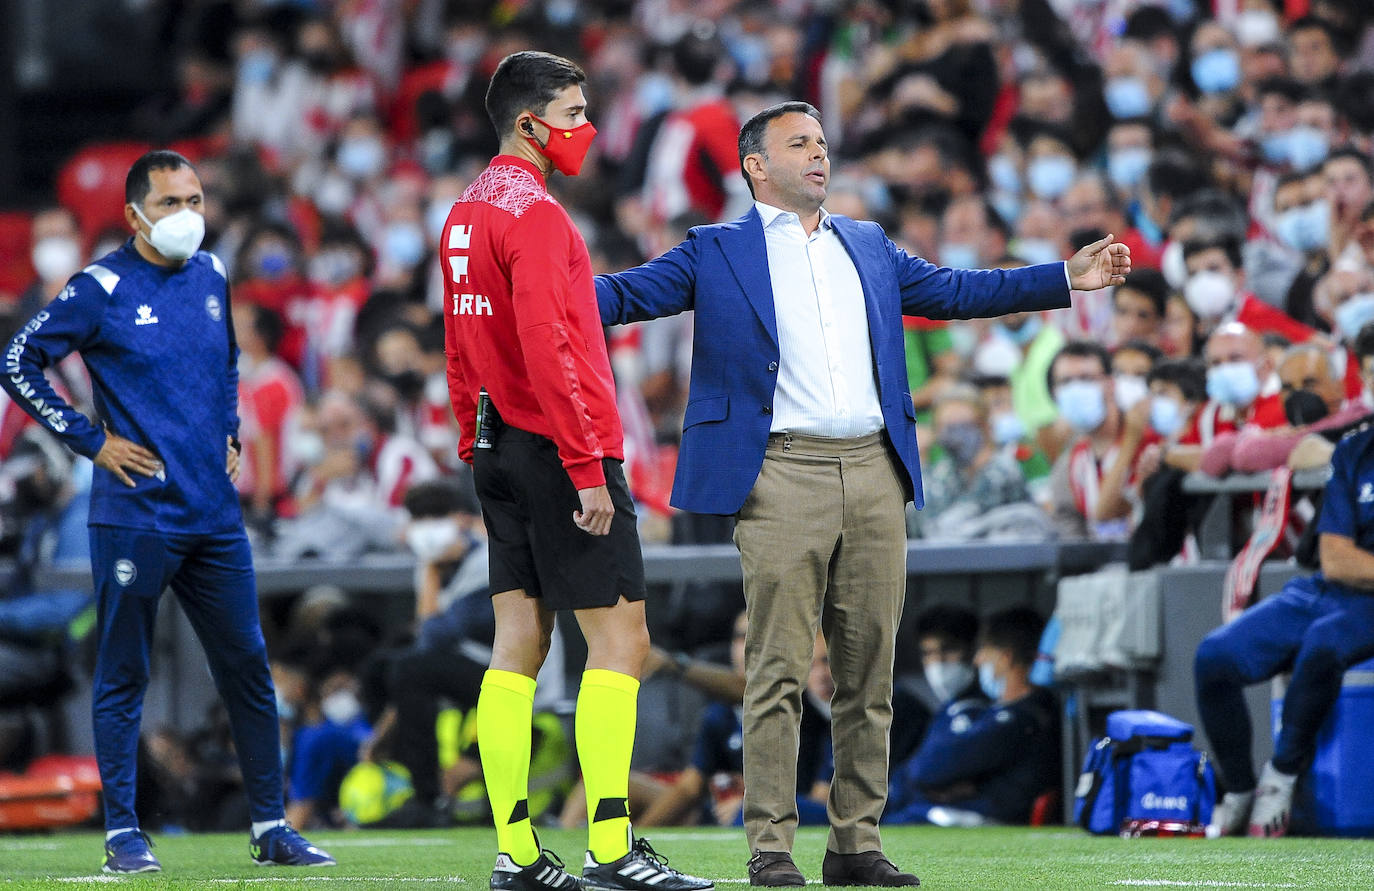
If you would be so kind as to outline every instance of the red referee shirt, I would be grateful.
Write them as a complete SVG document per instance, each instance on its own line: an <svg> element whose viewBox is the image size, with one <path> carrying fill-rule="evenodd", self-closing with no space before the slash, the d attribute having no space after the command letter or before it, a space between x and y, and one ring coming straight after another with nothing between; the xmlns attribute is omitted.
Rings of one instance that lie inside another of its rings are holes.
<svg viewBox="0 0 1374 891"><path fill-rule="evenodd" d="M576 489L604 485L603 456L623 460L623 433L616 409L614 385L596 300L590 260L585 243L561 205L549 195L539 170L523 159L502 154L471 184L451 210L439 245L446 292L445 324L448 381L451 401L460 427L459 457L472 462L477 395L484 386L506 424L552 439Z"/></svg>

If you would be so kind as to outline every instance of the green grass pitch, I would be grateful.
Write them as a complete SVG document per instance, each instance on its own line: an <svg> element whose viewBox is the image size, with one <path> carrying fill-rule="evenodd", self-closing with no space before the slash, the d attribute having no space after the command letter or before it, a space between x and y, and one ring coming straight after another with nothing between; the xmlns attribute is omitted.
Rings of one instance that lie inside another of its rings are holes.
<svg viewBox="0 0 1374 891"><path fill-rule="evenodd" d="M1280 889L1374 889L1374 841L1299 838L1276 840L1137 839L1095 838L1069 828L992 828L963 830L892 826L884 830L885 848L891 860L922 877L923 889L1036 889L1225 888ZM249 860L246 835L153 836L165 872L149 876L115 877L100 874L102 838L96 833L0 836L0 891L11 888L71 888L95 885L162 889L363 889L486 888L494 855L494 833L487 828L440 831L363 831L308 834L340 861L337 868L306 870L255 867ZM658 850L684 871L714 878L721 889L746 887L746 846L740 830L668 828L645 832ZM818 884L826 831L803 828L798 835L794 858L812 884ZM581 864L586 835L580 831L541 830L542 842L572 866Z"/></svg>

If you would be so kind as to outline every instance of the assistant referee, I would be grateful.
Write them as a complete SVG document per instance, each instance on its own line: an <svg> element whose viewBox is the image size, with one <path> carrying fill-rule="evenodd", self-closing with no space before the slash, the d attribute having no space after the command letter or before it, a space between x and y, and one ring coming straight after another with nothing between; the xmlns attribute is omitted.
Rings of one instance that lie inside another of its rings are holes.
<svg viewBox="0 0 1374 891"><path fill-rule="evenodd" d="M501 142L501 154L476 178L450 212L439 244L446 291L446 353L451 402L462 432L459 456L471 463L489 537L490 578L496 626L491 664L484 676L477 708L482 763L497 834L498 854L490 888L574 891L580 884L556 856L541 850L529 820L527 797L535 678L547 654L556 610L572 609L587 641L588 657L577 702L575 733L590 817L588 847L580 885L590 888L693 891L713 884L677 871L630 830L627 797L640 671L649 646L644 610L645 587L635 514L622 469L623 438L586 245L562 207L545 189L552 170L576 176L596 131L586 119L585 74L572 61L541 52L519 52L505 58L494 73L485 102Z"/></svg>

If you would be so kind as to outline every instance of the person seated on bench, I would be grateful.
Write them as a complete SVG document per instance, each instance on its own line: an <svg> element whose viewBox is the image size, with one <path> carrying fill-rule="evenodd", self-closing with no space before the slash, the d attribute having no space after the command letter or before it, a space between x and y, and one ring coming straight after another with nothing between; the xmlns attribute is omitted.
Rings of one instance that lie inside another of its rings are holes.
<svg viewBox="0 0 1374 891"><path fill-rule="evenodd" d="M974 825L985 823L1027 824L1036 798L1060 782L1060 750L1058 709L1052 692L1029 682L1045 620L1031 608L1017 607L995 613L985 620L981 642L975 658L983 691L994 701L985 708L973 700L953 700L935 719L919 751L893 773L884 823L933 823L939 825Z"/></svg>

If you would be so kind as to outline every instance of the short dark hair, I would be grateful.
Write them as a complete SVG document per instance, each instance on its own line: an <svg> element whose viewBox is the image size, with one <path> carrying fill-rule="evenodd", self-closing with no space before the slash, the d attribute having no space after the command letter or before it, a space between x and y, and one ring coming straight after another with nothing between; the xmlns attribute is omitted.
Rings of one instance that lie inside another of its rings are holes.
<svg viewBox="0 0 1374 891"><path fill-rule="evenodd" d="M1349 159L1356 161L1363 170L1368 178L1374 181L1374 172L1371 168L1370 160L1364 153L1357 149L1349 147L1342 147L1333 150L1320 164L1323 168L1328 164L1336 160Z"/></svg>
<svg viewBox="0 0 1374 891"><path fill-rule="evenodd" d="M1169 196L1177 200L1212 185L1212 177L1190 156L1173 148L1157 152L1146 171L1145 182L1150 194Z"/></svg>
<svg viewBox="0 0 1374 891"><path fill-rule="evenodd" d="M415 484L409 488L403 498L403 506L413 519L438 518L457 512L480 516L481 510L471 479L467 476L445 476Z"/></svg>
<svg viewBox="0 0 1374 891"><path fill-rule="evenodd" d="M1110 355L1104 346L1098 342L1085 340L1073 340L1066 343L1055 355L1046 371L1046 375L1048 390L1052 395L1055 389L1054 376L1054 368L1062 356L1095 358L1099 361L1103 375L1108 377L1111 373Z"/></svg>
<svg viewBox="0 0 1374 891"><path fill-rule="evenodd" d="M263 342L269 352L276 353L285 333L285 326L281 315L275 310L258 304L248 303L247 307L252 313L252 329Z"/></svg>
<svg viewBox="0 0 1374 891"><path fill-rule="evenodd" d="M1194 402L1203 402L1206 398L1206 366L1202 360L1194 357L1163 359L1155 364L1147 376L1147 384L1151 384L1157 380L1178 386L1185 399Z"/></svg>
<svg viewBox="0 0 1374 891"><path fill-rule="evenodd" d="M528 110L542 116L549 105L565 87L586 83L587 77L582 68L568 59L548 53L536 51L523 51L508 55L500 62L492 76L485 99L486 110L499 139L503 139L513 127L516 119L522 111Z"/></svg>
<svg viewBox="0 0 1374 891"><path fill-rule="evenodd" d="M1115 304L1115 298L1123 289L1143 294L1150 300L1154 309L1161 318L1165 315L1169 286L1163 275L1158 269L1143 268L1131 272L1124 284L1117 287L1112 295Z"/></svg>
<svg viewBox="0 0 1374 891"><path fill-rule="evenodd" d="M799 113L808 115L821 123L821 113L809 103L797 99L776 104L764 109L753 116L741 127L738 139L738 154L741 172L752 196L754 192L754 185L744 167L744 160L748 155L757 153L766 156L764 145L764 137L768 124L775 119L790 113Z"/></svg>
<svg viewBox="0 0 1374 891"><path fill-rule="evenodd" d="M1007 650L1014 665L1030 668L1035 662L1046 621L1037 611L1029 607L1019 606L992 613L983 622L982 645Z"/></svg>
<svg viewBox="0 0 1374 891"><path fill-rule="evenodd" d="M916 617L915 630L918 642L921 638L932 636L941 637L944 641L963 647L971 654L976 642L979 624L976 614L968 608L951 604L936 604L924 610Z"/></svg>
<svg viewBox="0 0 1374 891"><path fill-rule="evenodd" d="M1183 257L1185 262L1194 255L1208 250L1219 249L1223 251L1234 268L1238 271L1243 268L1242 246L1240 240L1229 236L1190 239L1185 241L1183 245Z"/></svg>
<svg viewBox="0 0 1374 891"><path fill-rule="evenodd" d="M154 170L175 170L185 167L195 172L195 168L187 158L177 152L163 149L147 152L135 161L126 176L125 191L125 203L142 204L152 186L150 175Z"/></svg>
<svg viewBox="0 0 1374 891"><path fill-rule="evenodd" d="M1354 340L1354 351L1358 360L1362 363L1364 359L1370 356L1374 356L1374 322L1370 322L1361 327Z"/></svg>
<svg viewBox="0 0 1374 891"><path fill-rule="evenodd" d="M1111 352L1113 358L1121 352L1135 352L1143 354L1150 359L1151 367L1162 359L1163 354L1159 348L1145 341L1138 339L1131 339L1116 346Z"/></svg>

